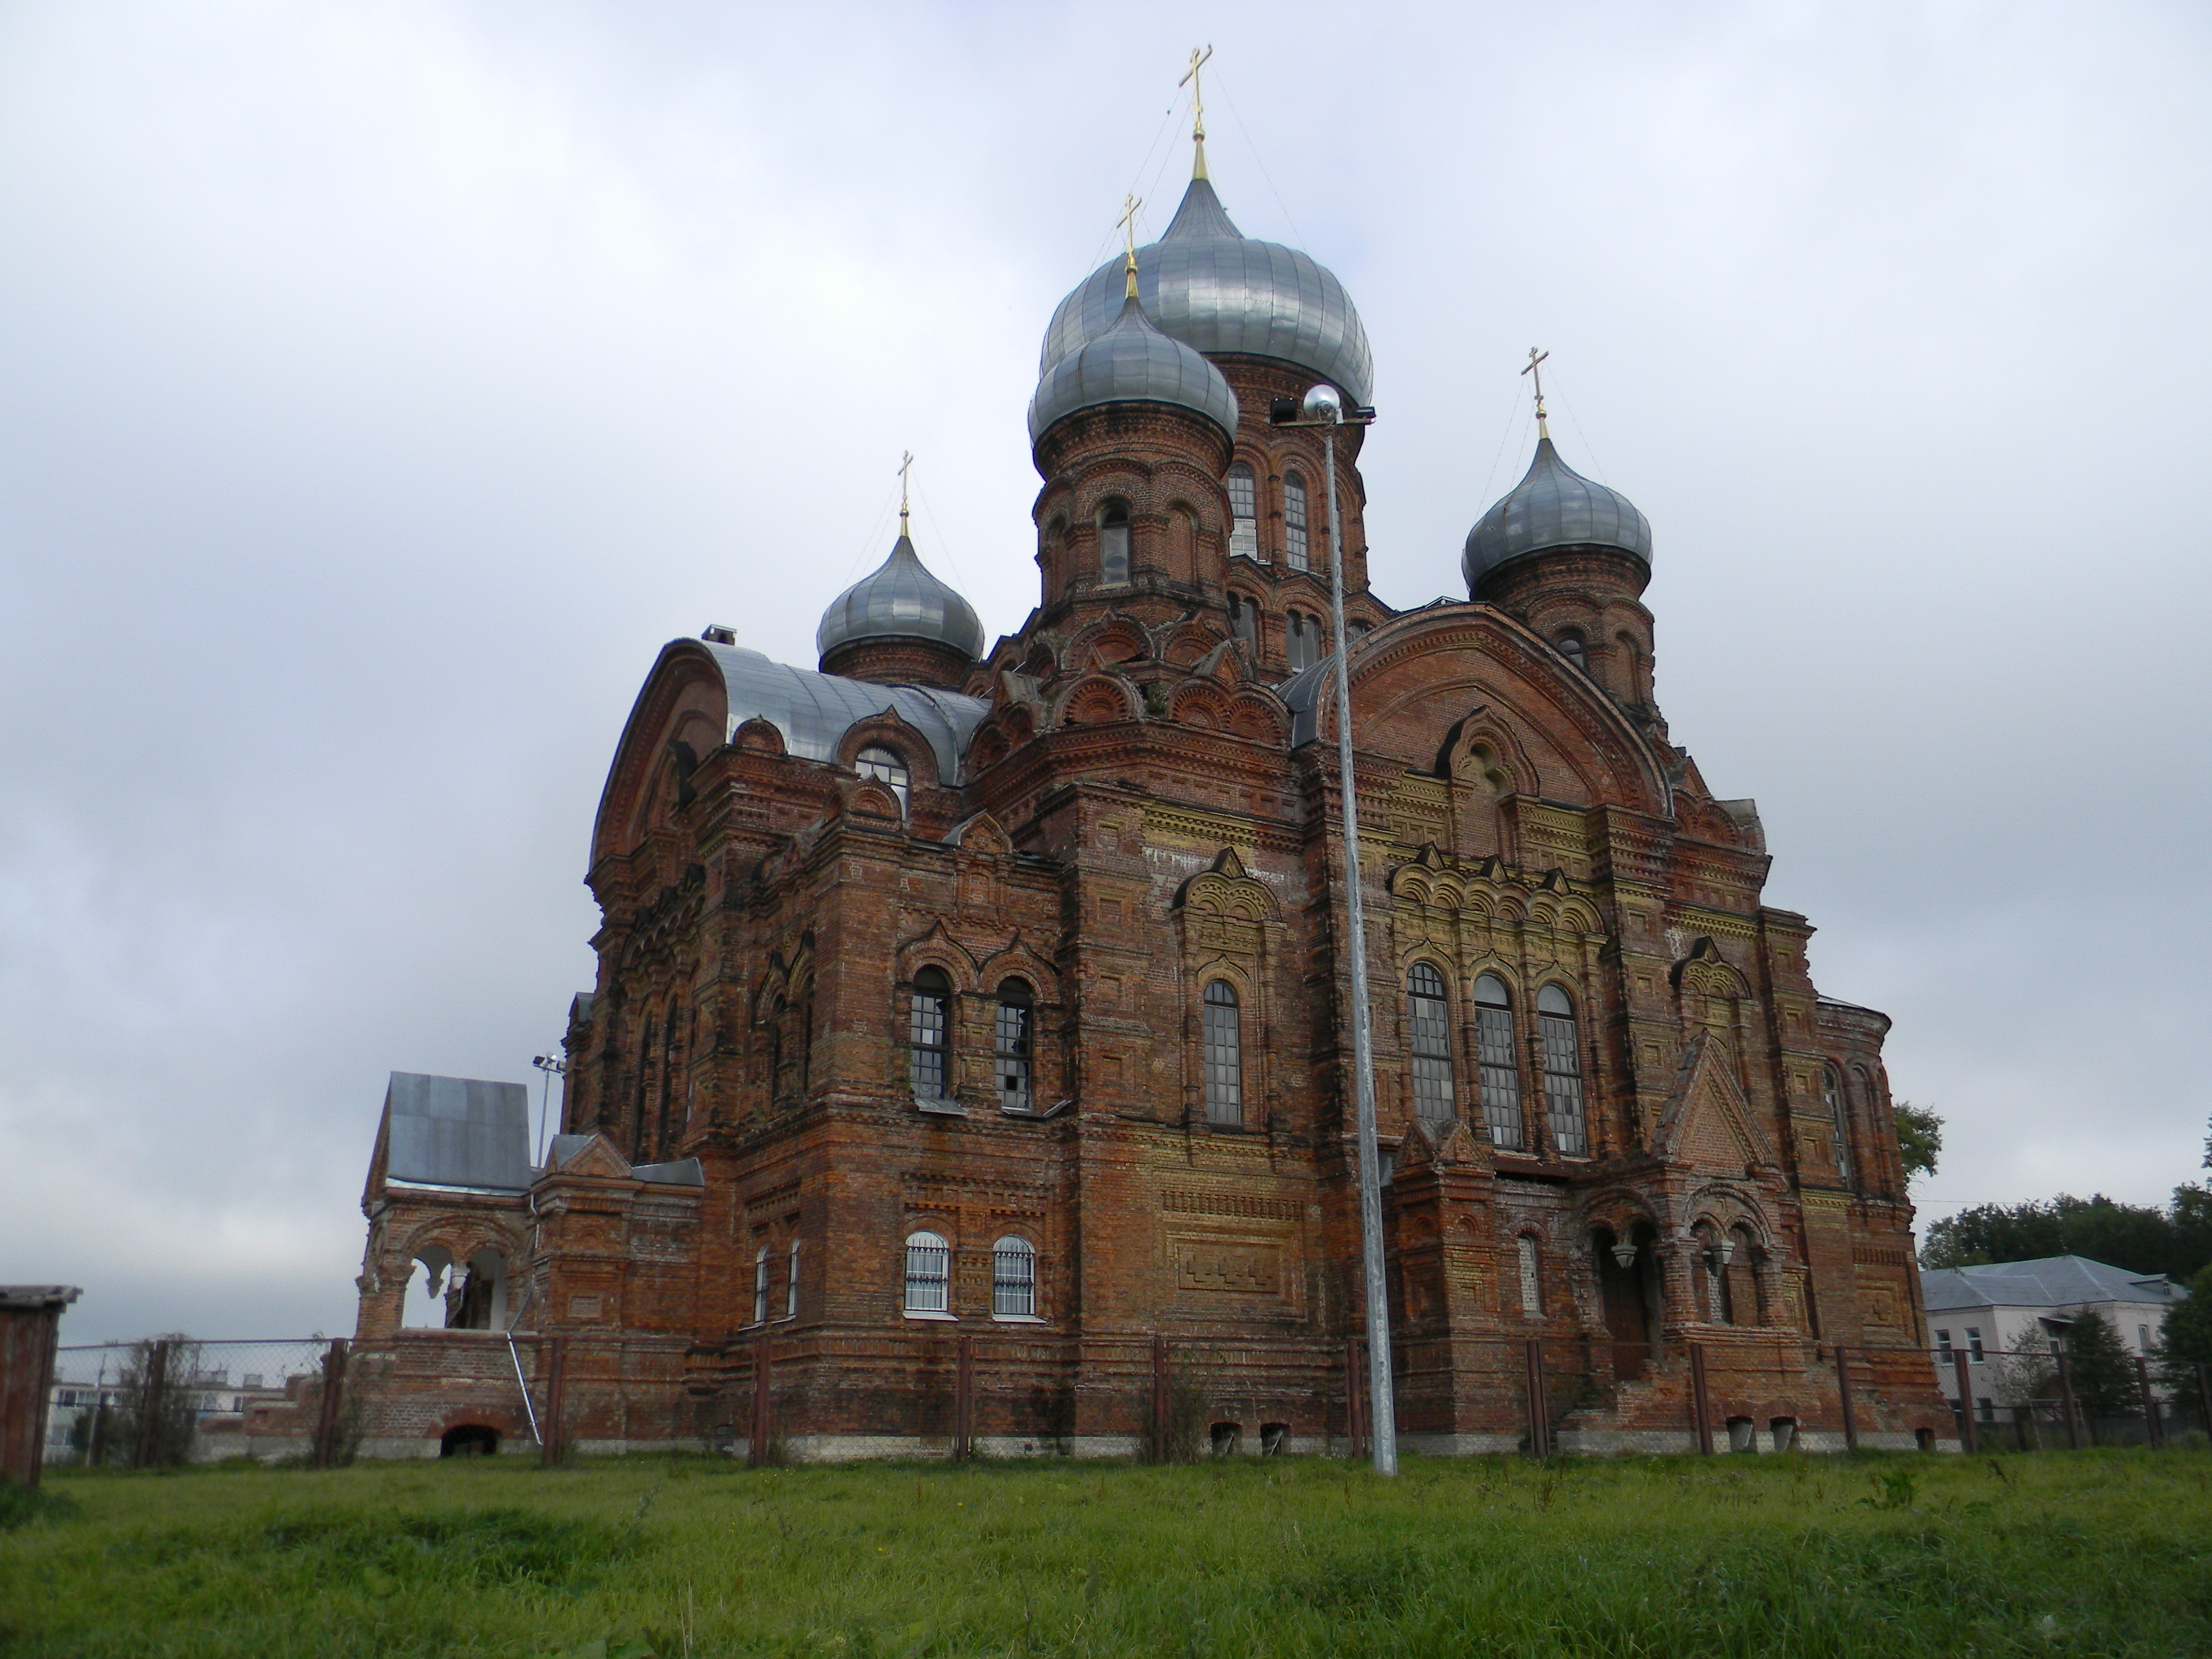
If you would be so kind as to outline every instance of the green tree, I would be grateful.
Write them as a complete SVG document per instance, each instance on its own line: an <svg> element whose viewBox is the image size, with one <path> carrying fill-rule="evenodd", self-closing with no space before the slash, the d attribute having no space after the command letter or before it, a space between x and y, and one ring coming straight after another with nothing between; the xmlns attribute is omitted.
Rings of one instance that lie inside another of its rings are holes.
<svg viewBox="0 0 2212 1659"><path fill-rule="evenodd" d="M2195 1404L2198 1383L2194 1367L2200 1364L2212 1365L2212 1267L2206 1267L2187 1283L2188 1298L2168 1310L2155 1349L2164 1383L2179 1391L2183 1400Z"/></svg>
<svg viewBox="0 0 2212 1659"><path fill-rule="evenodd" d="M1930 1108L1906 1100L1896 1101L1893 1112L1904 1170L1908 1176L1934 1174L1943 1144L1943 1119Z"/></svg>
<svg viewBox="0 0 2212 1659"><path fill-rule="evenodd" d="M2212 1262L2212 1190L2184 1186L2168 1207L2121 1203L2100 1194L2083 1199L2063 1194L2055 1200L1973 1206L1930 1224L1922 1255L1923 1267L1940 1268L2075 1255L2141 1274L2163 1273L2184 1280Z"/></svg>
<svg viewBox="0 0 2212 1659"><path fill-rule="evenodd" d="M2134 1357L2129 1353L2118 1328L2100 1309L2085 1306L2066 1310L2073 1321L2063 1339L2071 1386L2079 1407L2091 1419L2114 1419L2140 1414L2141 1392Z"/></svg>

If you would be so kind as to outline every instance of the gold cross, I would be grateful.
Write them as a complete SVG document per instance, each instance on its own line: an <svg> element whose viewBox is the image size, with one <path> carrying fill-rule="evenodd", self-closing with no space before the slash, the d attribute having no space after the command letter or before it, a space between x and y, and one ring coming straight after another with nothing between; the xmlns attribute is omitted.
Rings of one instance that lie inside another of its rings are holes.
<svg viewBox="0 0 2212 1659"><path fill-rule="evenodd" d="M1536 414L1540 437L1549 438L1540 374L1540 363L1548 358L1548 351L1541 351L1532 346L1529 350L1529 363L1521 373L1533 377Z"/></svg>
<svg viewBox="0 0 2212 1659"><path fill-rule="evenodd" d="M1126 298L1136 298L1138 292L1137 281L1138 265L1134 237L1134 216L1142 204L1140 198L1129 195L1125 198L1124 211L1118 222L1125 229L1127 265Z"/></svg>
<svg viewBox="0 0 2212 1659"><path fill-rule="evenodd" d="M1194 113L1194 139L1201 145L1204 138L1202 98L1200 70L1212 54L1213 49L1209 44L1202 49L1194 46L1191 51L1188 70L1177 83L1179 87L1187 84L1191 86Z"/></svg>
<svg viewBox="0 0 2212 1659"><path fill-rule="evenodd" d="M897 470L901 481L901 502L900 512L902 535L907 534L908 516L908 477L914 459L911 452L902 452L902 463Z"/></svg>

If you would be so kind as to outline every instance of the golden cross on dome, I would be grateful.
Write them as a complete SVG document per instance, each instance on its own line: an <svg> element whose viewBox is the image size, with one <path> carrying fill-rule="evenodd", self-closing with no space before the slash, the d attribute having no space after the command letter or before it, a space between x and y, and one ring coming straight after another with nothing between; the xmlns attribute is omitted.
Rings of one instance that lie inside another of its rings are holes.
<svg viewBox="0 0 2212 1659"><path fill-rule="evenodd" d="M910 451L902 453L902 463L897 470L901 481L901 500L900 514L902 536L907 534L909 511L908 503L908 480L914 458Z"/></svg>
<svg viewBox="0 0 2212 1659"><path fill-rule="evenodd" d="M1200 70L1213 53L1213 48L1208 45L1202 49L1194 46L1191 51L1188 70L1178 82L1178 87L1188 84L1191 88L1194 120L1194 179L1207 178L1203 146L1205 137Z"/></svg>
<svg viewBox="0 0 2212 1659"><path fill-rule="evenodd" d="M1137 274L1138 266L1134 238L1134 218L1142 204L1140 199L1128 194L1125 198L1125 209L1118 222L1125 229L1127 271L1125 297L1133 299L1138 296Z"/></svg>
<svg viewBox="0 0 2212 1659"><path fill-rule="evenodd" d="M1532 346L1529 350L1529 363L1521 373L1533 377L1536 414L1540 438L1548 439L1547 422L1540 374L1540 363L1548 358L1549 353Z"/></svg>

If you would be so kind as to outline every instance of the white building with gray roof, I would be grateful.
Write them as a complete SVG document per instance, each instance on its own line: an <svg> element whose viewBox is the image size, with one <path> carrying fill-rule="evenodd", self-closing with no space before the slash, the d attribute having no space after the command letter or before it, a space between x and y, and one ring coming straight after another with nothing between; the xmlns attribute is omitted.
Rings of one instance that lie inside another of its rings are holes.
<svg viewBox="0 0 2212 1659"><path fill-rule="evenodd" d="M2110 1318L2131 1356L2154 1355L2166 1316L2189 1292L2163 1275L2141 1275L2075 1255L1923 1272L1922 1278L1929 1342L1935 1353L1938 1379L1946 1396L1955 1403L1959 1393L1954 1355L1964 1352L1977 1415L1987 1419L1998 1409L2025 1402L2013 1397L2011 1369L2000 1363L2008 1355L2028 1351L2061 1352L2071 1327L2084 1310L2093 1310Z"/></svg>

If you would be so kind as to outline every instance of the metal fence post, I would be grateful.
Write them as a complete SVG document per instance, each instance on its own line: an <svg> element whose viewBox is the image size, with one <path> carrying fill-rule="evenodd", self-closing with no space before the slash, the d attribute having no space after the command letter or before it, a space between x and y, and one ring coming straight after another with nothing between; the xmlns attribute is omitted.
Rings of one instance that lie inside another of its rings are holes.
<svg viewBox="0 0 2212 1659"><path fill-rule="evenodd" d="M1526 1382L1528 1396L1529 1447L1530 1455L1541 1458L1550 1455L1550 1437L1545 1396L1545 1376L1540 1340L1530 1338L1526 1344Z"/></svg>
<svg viewBox="0 0 2212 1659"><path fill-rule="evenodd" d="M1702 1344L1688 1344L1690 1365L1692 1403L1694 1418L1698 1449L1701 1455L1711 1455L1714 1449L1705 1357Z"/></svg>
<svg viewBox="0 0 2212 1659"><path fill-rule="evenodd" d="M1958 1390L1960 1443L1964 1453L1972 1454L1978 1450L1973 1413L1974 1401L1972 1394L1968 1370L1969 1360L1967 1352L1962 1347L1953 1352L1956 1384Z"/></svg>
<svg viewBox="0 0 2212 1659"><path fill-rule="evenodd" d="M1345 1360L1346 1389L1347 1431L1351 1457L1355 1460L1364 1457L1366 1452L1364 1418L1364 1395L1361 1382L1362 1369L1358 1337L1346 1339Z"/></svg>
<svg viewBox="0 0 2212 1659"><path fill-rule="evenodd" d="M2212 1435L2212 1368L2201 1361L2193 1366L2199 1387L2199 1398L2203 1429L2209 1435Z"/></svg>
<svg viewBox="0 0 2212 1659"><path fill-rule="evenodd" d="M164 1339L154 1342L139 1381L139 1419L132 1467L143 1468L152 1459L165 1390L169 1342Z"/></svg>
<svg viewBox="0 0 2212 1659"><path fill-rule="evenodd" d="M1856 1450L1858 1441L1848 1350L1839 1345L1834 1351L1837 1369L1843 1431L1846 1450Z"/></svg>
<svg viewBox="0 0 2212 1659"><path fill-rule="evenodd" d="M1156 1334L1151 1340L1151 1411L1150 1434L1152 1461L1164 1464L1170 1457L1169 1382L1167 1344L1164 1336Z"/></svg>
<svg viewBox="0 0 2212 1659"><path fill-rule="evenodd" d="M313 1463L318 1468L331 1468L336 1461L336 1444L347 1355L347 1342L341 1339L331 1341L323 1360L323 1384L313 1449Z"/></svg>
<svg viewBox="0 0 2212 1659"><path fill-rule="evenodd" d="M2154 1448L2165 1445L2164 1430L2159 1403L2154 1393L2147 1358L2138 1356L2135 1361L2146 1423L2148 1443Z"/></svg>
<svg viewBox="0 0 2212 1659"><path fill-rule="evenodd" d="M754 1389L749 1433L748 1464L755 1468L769 1464L771 1416L771 1364L770 1335L764 1329L755 1345L753 1376Z"/></svg>
<svg viewBox="0 0 2212 1659"><path fill-rule="evenodd" d="M2054 1355L2062 1407L2065 1417L2069 1448L2080 1450L2081 1442L2081 1427L2071 1383L2068 1357L2062 1352Z"/></svg>
<svg viewBox="0 0 2212 1659"><path fill-rule="evenodd" d="M971 1455L973 1394L972 1338L964 1332L956 1339L956 1361L954 1382L952 1456L955 1462L966 1460Z"/></svg>
<svg viewBox="0 0 2212 1659"><path fill-rule="evenodd" d="M554 1467L561 1461L564 1443L565 1376L568 1337L556 1335L546 1340L544 1345L547 1364L547 1401L542 1429L541 1458L544 1467Z"/></svg>

